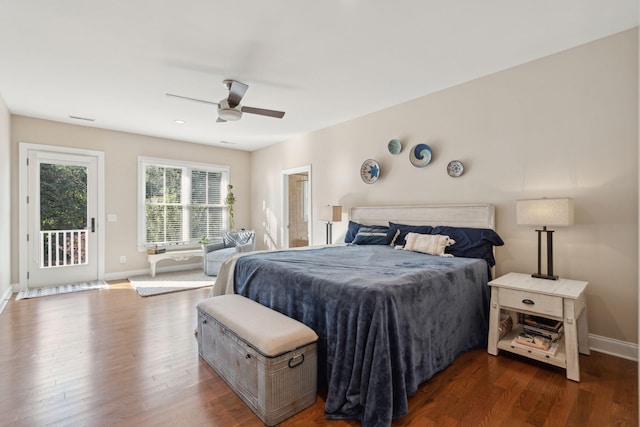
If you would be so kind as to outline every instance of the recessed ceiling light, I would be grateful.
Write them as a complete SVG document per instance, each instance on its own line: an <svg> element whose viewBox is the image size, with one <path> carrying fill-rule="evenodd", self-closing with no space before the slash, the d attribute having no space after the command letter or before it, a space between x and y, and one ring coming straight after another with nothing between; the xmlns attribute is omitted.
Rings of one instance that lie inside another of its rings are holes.
<svg viewBox="0 0 640 427"><path fill-rule="evenodd" d="M175 123L180 124L185 124L185 121L181 120L175 120Z"/></svg>

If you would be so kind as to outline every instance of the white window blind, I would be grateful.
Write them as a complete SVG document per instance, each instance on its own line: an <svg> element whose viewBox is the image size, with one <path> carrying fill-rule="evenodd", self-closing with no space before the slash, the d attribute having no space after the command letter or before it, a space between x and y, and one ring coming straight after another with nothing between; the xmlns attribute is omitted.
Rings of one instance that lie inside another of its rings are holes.
<svg viewBox="0 0 640 427"><path fill-rule="evenodd" d="M143 200L143 207L140 218L139 246L196 243L204 237L210 240L220 238L222 230L227 229L228 213L224 202L229 176L228 167L187 163L158 159L140 158L139 163Z"/></svg>

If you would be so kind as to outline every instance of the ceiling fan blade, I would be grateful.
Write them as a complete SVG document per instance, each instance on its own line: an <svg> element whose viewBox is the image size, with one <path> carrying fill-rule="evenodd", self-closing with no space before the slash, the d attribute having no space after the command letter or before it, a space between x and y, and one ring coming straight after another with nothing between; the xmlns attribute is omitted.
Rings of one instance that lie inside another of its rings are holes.
<svg viewBox="0 0 640 427"><path fill-rule="evenodd" d="M248 88L248 85L231 79L230 84L228 84L229 90L228 102L230 107L234 108L239 105Z"/></svg>
<svg viewBox="0 0 640 427"><path fill-rule="evenodd" d="M215 102L204 100L178 95L166 93L166 96L184 99L187 100L194 101L198 102L213 105L217 105L218 107L219 103Z"/></svg>
<svg viewBox="0 0 640 427"><path fill-rule="evenodd" d="M285 112L266 109L244 106L240 108L243 113L248 113L266 116L277 118L282 118L285 114Z"/></svg>

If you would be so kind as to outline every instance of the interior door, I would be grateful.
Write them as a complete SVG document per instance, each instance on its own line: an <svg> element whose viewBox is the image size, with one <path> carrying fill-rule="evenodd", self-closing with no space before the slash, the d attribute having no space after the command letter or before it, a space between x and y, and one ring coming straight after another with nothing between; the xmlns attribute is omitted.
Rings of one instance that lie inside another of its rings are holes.
<svg viewBox="0 0 640 427"><path fill-rule="evenodd" d="M312 240L311 196L311 165L301 166L301 167L284 170L282 172L282 229L282 248L292 247L308 246Z"/></svg>
<svg viewBox="0 0 640 427"><path fill-rule="evenodd" d="M28 154L28 273L27 286L33 288L98 280L98 236L97 230L98 198L98 160L95 156L51 152L29 149Z"/></svg>
<svg viewBox="0 0 640 427"><path fill-rule="evenodd" d="M309 180L308 173L297 173L289 175L289 207L288 214L289 247L300 247L309 245L309 235L308 231L309 225L309 217L308 188Z"/></svg>

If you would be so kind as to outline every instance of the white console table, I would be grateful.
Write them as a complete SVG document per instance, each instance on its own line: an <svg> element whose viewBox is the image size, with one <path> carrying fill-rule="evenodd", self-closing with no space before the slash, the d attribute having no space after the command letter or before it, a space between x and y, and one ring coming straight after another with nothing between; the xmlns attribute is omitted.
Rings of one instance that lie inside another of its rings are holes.
<svg viewBox="0 0 640 427"><path fill-rule="evenodd" d="M194 257L203 257L203 253L202 249L191 249L193 250L188 250L168 251L163 253L155 254L148 254L148 261L150 264L150 269L151 277L155 277L156 269L156 263L162 260L170 259L176 261L182 261L187 260Z"/></svg>

